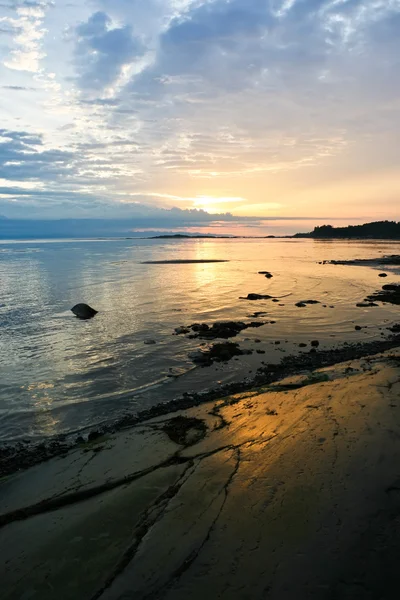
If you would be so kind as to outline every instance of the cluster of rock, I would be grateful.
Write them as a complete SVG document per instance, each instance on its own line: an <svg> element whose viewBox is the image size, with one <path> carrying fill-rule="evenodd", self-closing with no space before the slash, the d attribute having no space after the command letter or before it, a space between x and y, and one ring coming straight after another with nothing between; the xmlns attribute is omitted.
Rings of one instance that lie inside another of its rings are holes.
<svg viewBox="0 0 400 600"><path fill-rule="evenodd" d="M188 337L192 339L198 338L207 339L215 339L219 338L226 339L237 336L242 331L248 328L259 328L267 323L264 321L253 322L247 323L239 321L222 321L214 323L210 326L205 323L197 323L187 326L182 326L175 329L175 334L177 335L193 333Z"/></svg>
<svg viewBox="0 0 400 600"><path fill-rule="evenodd" d="M385 302L396 305L400 305L400 284L387 284L382 287L382 290L375 293L367 297L366 301L373 303L376 301Z"/></svg>

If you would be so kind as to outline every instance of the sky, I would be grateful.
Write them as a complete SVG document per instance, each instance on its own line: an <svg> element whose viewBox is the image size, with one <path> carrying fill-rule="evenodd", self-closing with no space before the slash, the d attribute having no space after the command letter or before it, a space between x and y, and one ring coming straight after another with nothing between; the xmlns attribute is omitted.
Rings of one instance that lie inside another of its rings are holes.
<svg viewBox="0 0 400 600"><path fill-rule="evenodd" d="M7 218L44 219L76 218L137 219L138 227L216 232L293 233L324 223L341 224L400 218L400 177L398 143L400 135L400 0L0 0L0 215Z"/></svg>

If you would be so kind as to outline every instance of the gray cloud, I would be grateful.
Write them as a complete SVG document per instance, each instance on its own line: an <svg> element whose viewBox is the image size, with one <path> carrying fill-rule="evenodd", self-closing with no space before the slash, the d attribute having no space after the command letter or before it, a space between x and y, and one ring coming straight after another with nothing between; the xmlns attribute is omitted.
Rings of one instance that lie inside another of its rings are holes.
<svg viewBox="0 0 400 600"><path fill-rule="evenodd" d="M144 53L144 47L138 38L134 36L130 25L119 27L112 27L112 22L109 16L103 12L96 12L86 22L82 23L75 29L78 39L75 51L75 61L79 75L78 80L79 86L84 90L95 90L100 91L106 87L112 85L119 77L123 66L131 63Z"/></svg>
<svg viewBox="0 0 400 600"><path fill-rule="evenodd" d="M2 88L0 89L4 89L12 91L36 91L38 88L26 86L12 85L4 85L0 87Z"/></svg>
<svg viewBox="0 0 400 600"><path fill-rule="evenodd" d="M70 152L55 149L51 150L47 150L43 148L43 139L41 135L35 135L27 132L19 131L12 131L0 129L0 148L0 172L3 179L8 179L12 181L42 181L55 180L64 173L69 167L74 155Z"/></svg>

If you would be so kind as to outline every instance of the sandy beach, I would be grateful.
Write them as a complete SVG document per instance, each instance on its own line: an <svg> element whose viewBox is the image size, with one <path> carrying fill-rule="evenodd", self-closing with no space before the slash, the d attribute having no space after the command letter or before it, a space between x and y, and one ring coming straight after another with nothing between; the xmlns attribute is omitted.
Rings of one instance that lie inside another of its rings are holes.
<svg viewBox="0 0 400 600"><path fill-rule="evenodd" d="M400 475L398 467L400 456L400 349L302 374L256 390L150 420L132 428L87 443L65 455L1 479L0 547L3 560L1 579L3 600L26 599L90 600L207 598L260 599L338 598L391 599L397 596L397 561L399 546Z"/></svg>

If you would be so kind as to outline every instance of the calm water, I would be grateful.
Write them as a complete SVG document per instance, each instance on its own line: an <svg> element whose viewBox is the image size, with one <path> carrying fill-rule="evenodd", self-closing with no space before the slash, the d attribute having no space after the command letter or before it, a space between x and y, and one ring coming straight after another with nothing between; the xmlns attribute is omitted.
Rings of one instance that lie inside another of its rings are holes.
<svg viewBox="0 0 400 600"><path fill-rule="evenodd" d="M398 321L398 308L390 305L365 310L354 306L383 283L375 269L316 264L321 260L372 257L400 252L400 244L383 242L320 242L309 240L161 240L67 241L55 242L0 242L0 439L32 438L79 430L117 417L127 411L136 411L179 396L185 391L199 391L230 381L242 379L259 366L262 360L277 362L286 354L299 352L298 343L318 339L324 349L350 341L382 339L381 327ZM175 327L199 321L211 323L217 320L245 319L254 312L264 310L277 324L246 330L235 339L245 348L263 349L267 354L246 356L226 364L203 369L194 367L187 354L199 346L199 341L172 335ZM228 259L226 263L175 265L142 265L142 260L203 259ZM79 321L69 310L76 302L87 302L100 312L92 321ZM250 292L282 296L283 307L269 301L253 302L238 300ZM312 298L323 304L300 309L294 306L296 302ZM399 273L389 272L386 282L400 282ZM259 270L270 270L275 276L269 280L257 274ZM369 325L360 332L354 330L355 324ZM156 340L156 345L144 345L147 338Z"/></svg>

